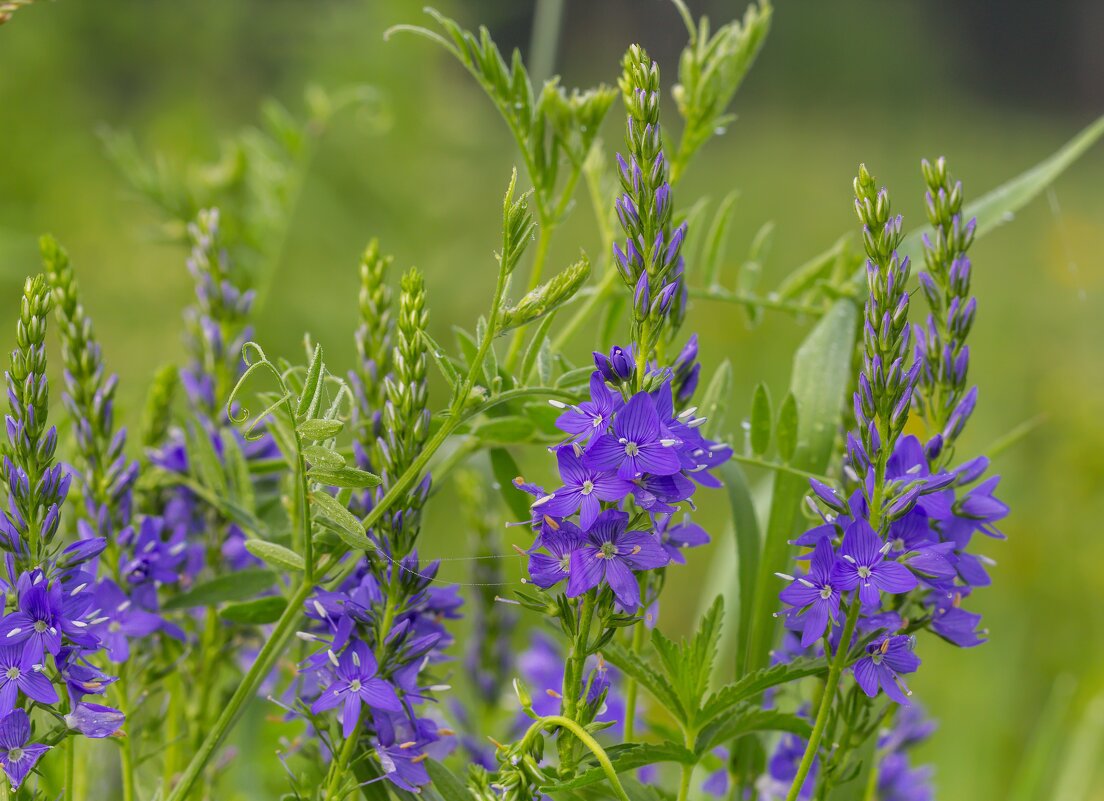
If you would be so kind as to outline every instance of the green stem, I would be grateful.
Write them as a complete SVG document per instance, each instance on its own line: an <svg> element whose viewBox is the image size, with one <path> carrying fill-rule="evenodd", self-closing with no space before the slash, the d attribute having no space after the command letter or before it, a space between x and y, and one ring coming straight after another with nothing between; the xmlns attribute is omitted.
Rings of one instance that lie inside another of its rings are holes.
<svg viewBox="0 0 1104 801"><path fill-rule="evenodd" d="M625 684L625 705L624 720L625 742L634 742L636 712L636 705L638 694L638 684L634 678L628 677ZM645 627L640 623L636 623L631 641L631 650L633 654L639 654L644 642Z"/></svg>
<svg viewBox="0 0 1104 801"><path fill-rule="evenodd" d="M563 716L555 715L541 718L535 721L522 739L523 749L536 733L547 726L557 726L568 730L592 753L605 774L617 798L621 801L630 801L628 796L620 782L617 772L602 746L581 726L576 722Z"/></svg>
<svg viewBox="0 0 1104 801"><path fill-rule="evenodd" d="M677 801L687 801L689 793L694 766L690 764L683 764L681 768L679 790L678 789Z"/></svg>
<svg viewBox="0 0 1104 801"><path fill-rule="evenodd" d="M304 580L288 601L288 605L258 654L256 659L215 722L166 801L183 801L191 791L205 766L220 746L242 712L245 704L255 696L257 688L267 676L295 630L302 614L302 607L314 587Z"/></svg>
<svg viewBox="0 0 1104 801"><path fill-rule="evenodd" d="M562 708L564 717L575 721L578 716L578 706L582 691L583 671L588 649L592 622L596 598L596 591L592 589L584 595L579 618L577 633L566 663L562 688ZM574 744L569 738L562 738L559 743L561 772L565 775L573 775L575 763L575 751Z"/></svg>
<svg viewBox="0 0 1104 801"><path fill-rule="evenodd" d="M359 719L356 728L345 740L341 750L331 766L330 777L324 798L328 801L337 801L339 791L345 772L359 739Z"/></svg>
<svg viewBox="0 0 1104 801"><path fill-rule="evenodd" d="M861 606L857 596L852 598L838 648L832 661L812 733L785 801L796 801L801 791L815 759L829 718L834 699L847 658L851 640L855 630Z"/></svg>
<svg viewBox="0 0 1104 801"><path fill-rule="evenodd" d="M63 793L63 798L67 801L71 801L76 798L73 793L73 789L75 782L75 769L77 741L77 737L68 737L65 749L65 765Z"/></svg>
<svg viewBox="0 0 1104 801"><path fill-rule="evenodd" d="M539 285L546 261L555 225L546 221L542 221L539 227L534 261L531 270L528 290L531 291ZM526 326L521 326L514 331L504 364L507 372L512 373L515 369L517 360L521 354Z"/></svg>
<svg viewBox="0 0 1104 801"><path fill-rule="evenodd" d="M174 672L169 678L168 697L168 707L166 711L166 731L165 735L166 747L165 756L163 761L162 782L163 788L170 788L175 778L180 747L180 710L177 701L185 695L183 685L178 674Z"/></svg>
<svg viewBox="0 0 1104 801"><path fill-rule="evenodd" d="M135 769L136 763L134 751L133 738L129 730L122 739L120 751L120 762L122 786L122 801L135 801ZM131 718L130 702L127 675L127 664L119 664L117 684L118 700L119 711L123 713L128 725L128 729L133 729Z"/></svg>

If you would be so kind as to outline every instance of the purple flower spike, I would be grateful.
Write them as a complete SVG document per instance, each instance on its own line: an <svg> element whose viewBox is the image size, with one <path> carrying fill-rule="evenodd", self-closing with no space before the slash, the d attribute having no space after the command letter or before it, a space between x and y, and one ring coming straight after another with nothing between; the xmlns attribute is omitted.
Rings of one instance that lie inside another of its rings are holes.
<svg viewBox="0 0 1104 801"><path fill-rule="evenodd" d="M876 639L866 647L867 655L854 665L855 680L866 695L874 698L878 693L879 686L892 699L901 704L908 704L908 697L911 693L900 678L899 674L914 673L920 665L920 660L912 651L913 639L906 635L885 635Z"/></svg>
<svg viewBox="0 0 1104 801"><path fill-rule="evenodd" d="M844 590L852 590L858 587L860 600L865 606L879 602L880 592L895 594L905 593L915 588L918 583L914 575L904 566L897 562L887 560L885 554L888 548L883 545L875 532L865 520L857 520L847 527L841 547L840 571L837 580L839 587Z"/></svg>
<svg viewBox="0 0 1104 801"><path fill-rule="evenodd" d="M610 586L622 607L628 610L635 610L639 604L639 589L633 570L653 570L669 563L668 553L649 531L626 531L629 519L628 514L615 510L606 510L600 514L595 524L587 534L586 542L571 554L567 597L576 597L603 583Z"/></svg>
<svg viewBox="0 0 1104 801"><path fill-rule="evenodd" d="M601 471L587 466L581 456L576 453L574 445L559 448L557 455L558 467L565 485L537 501L532 505L542 513L562 518L579 511L581 527L585 532L592 526L601 509L600 501L619 502L634 490L634 485L611 472Z"/></svg>
<svg viewBox="0 0 1104 801"><path fill-rule="evenodd" d="M344 737L352 736L359 720L362 703L375 710L402 711L402 704L393 687L386 681L377 676L377 665L375 659L364 642L357 640L348 645L336 662L336 679L318 698L311 707L312 714L316 714L343 704L342 720Z"/></svg>
<svg viewBox="0 0 1104 801"><path fill-rule="evenodd" d="M594 441L585 457L591 467L601 470L616 470L619 477L626 480L633 480L646 473L657 475L671 475L680 472L680 462L677 454L661 436L660 422L653 399L644 391L633 396L614 420L614 434L605 434Z"/></svg>
<svg viewBox="0 0 1104 801"><path fill-rule="evenodd" d="M841 596L841 589L846 582L843 565L839 563L828 538L822 538L817 541L813 554L808 575L796 578L780 595L781 600L798 610L794 617L802 623L801 647L807 648L822 637L829 621L835 622L838 616Z"/></svg>
<svg viewBox="0 0 1104 801"><path fill-rule="evenodd" d="M30 724L26 711L17 709L0 720L0 762L14 789L18 789L28 774L50 746L40 744L27 744L31 731Z"/></svg>

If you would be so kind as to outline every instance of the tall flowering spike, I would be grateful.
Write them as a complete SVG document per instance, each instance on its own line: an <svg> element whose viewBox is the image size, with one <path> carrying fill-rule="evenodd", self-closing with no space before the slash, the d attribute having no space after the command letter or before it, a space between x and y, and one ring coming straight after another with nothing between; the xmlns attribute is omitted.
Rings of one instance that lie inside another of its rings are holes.
<svg viewBox="0 0 1104 801"><path fill-rule="evenodd" d="M902 217L892 215L888 193L884 188L879 190L864 164L854 182L856 212L863 225L863 241L867 256L868 299L865 305L863 335L863 368L854 404L860 437L870 463L881 467L883 478L885 463L906 423L919 368L912 354L908 318L909 297L906 287L910 273L909 258L900 258L896 250L902 239Z"/></svg>
<svg viewBox="0 0 1104 801"><path fill-rule="evenodd" d="M231 266L226 255L219 246L219 214L217 208L200 211L195 222L189 224L188 232L193 246L187 265L196 285L196 303L185 312L186 342L192 363L180 375L193 406L211 420L215 419L217 410L238 377L241 367L241 349L252 333L246 323L254 300L254 292L242 289L231 273Z"/></svg>
<svg viewBox="0 0 1104 801"><path fill-rule="evenodd" d="M920 284L930 308L926 326L918 328L917 349L923 365L920 376L920 406L935 437L930 445L937 451L944 450L944 461L950 460L951 446L964 426L973 409L973 394L967 390L969 350L965 343L976 314L976 301L970 293L972 267L967 252L974 239L976 219L965 222L962 214L963 194L961 182L953 181L947 170L945 159L939 158L933 163L922 161L922 170L927 189L925 196L926 212L935 233L924 240L924 253L927 270L920 274Z"/></svg>
<svg viewBox="0 0 1104 801"><path fill-rule="evenodd" d="M56 429L47 426L49 399L44 342L51 300L49 288L44 275L38 275L25 282L16 335L16 348L12 351L7 375L9 412L2 470L9 490L10 502L4 526L4 547L37 561L45 555L46 547L57 531L58 509L67 495L70 479L61 466L54 461L57 439Z"/></svg>
<svg viewBox="0 0 1104 801"><path fill-rule="evenodd" d="M126 437L125 430L115 431L113 411L117 377L106 373L99 344L94 337L92 322L81 305L78 286L68 254L51 237L44 237L40 242L45 268L51 285L59 324L65 383L63 401L72 419L85 493L85 513L99 529L98 534L110 538L129 523L131 508L131 490L137 477L137 463L128 461L124 452Z"/></svg>
<svg viewBox="0 0 1104 801"><path fill-rule="evenodd" d="M386 275L393 258L381 254L378 241L373 239L369 244L362 258L360 269L359 314L360 321L355 336L358 359L357 368L351 375L357 396L357 435L361 442L369 442L379 435L379 410L385 402L384 376L389 373L392 363L392 291L386 282Z"/></svg>
<svg viewBox="0 0 1104 801"><path fill-rule="evenodd" d="M685 310L685 290L682 279L684 265L680 250L686 231L685 223L673 229L673 198L668 176L668 165L663 153L659 121L660 95L660 78L658 66L639 45L632 45L623 59L623 73L619 81L627 111L626 142L628 158L618 155L618 170L622 192L615 201L617 215L626 238L623 244L614 245L615 261L626 285L633 294L633 339L638 345L637 355L642 364L647 359L665 330L672 335L681 324Z"/></svg>
<svg viewBox="0 0 1104 801"><path fill-rule="evenodd" d="M413 464L428 437L430 421L427 378L427 351L423 334L428 322L428 313L425 308L425 291L423 275L412 267L402 279L391 371L384 380L386 400L383 406L380 435L376 445L376 456L383 483L378 490L382 493ZM404 554L412 544L418 516L428 488L424 482L411 489L383 525L394 550L399 555Z"/></svg>

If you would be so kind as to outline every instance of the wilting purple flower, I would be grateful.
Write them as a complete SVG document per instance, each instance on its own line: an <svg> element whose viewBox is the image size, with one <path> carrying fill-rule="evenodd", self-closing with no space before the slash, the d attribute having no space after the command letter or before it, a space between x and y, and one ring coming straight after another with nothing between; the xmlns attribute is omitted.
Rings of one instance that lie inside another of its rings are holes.
<svg viewBox="0 0 1104 801"><path fill-rule="evenodd" d="M14 708L20 691L29 698L44 704L53 704L58 702L58 695L52 683L41 671L43 667L36 656L33 647L29 644L0 646L0 716L11 712Z"/></svg>
<svg viewBox="0 0 1104 801"><path fill-rule="evenodd" d="M49 747L42 744L28 744L31 732L30 722L25 710L17 709L7 714L0 722L0 762L14 789L18 789L28 774Z"/></svg>
<svg viewBox="0 0 1104 801"><path fill-rule="evenodd" d="M533 503L534 510L539 508L542 513L564 518L579 510L581 527L584 531L590 529L601 509L600 501L619 502L633 490L633 485L612 472L599 470L587 465L572 445L560 447L557 453L559 472L565 485Z"/></svg>
<svg viewBox="0 0 1104 801"><path fill-rule="evenodd" d="M853 668L856 681L866 695L874 698L878 693L879 686L892 699L901 704L908 704L908 696L910 692L898 675L916 672L921 660L912 651L913 639L906 635L883 635L869 644L866 649L867 655L858 661Z"/></svg>
<svg viewBox="0 0 1104 801"><path fill-rule="evenodd" d="M391 711L402 711L402 705L392 686L386 681L378 677L376 661L365 643L354 639L335 661L336 680L326 688L311 707L312 714L316 714L343 704L342 720L344 737L350 737L359 722L362 702L372 709Z"/></svg>
<svg viewBox="0 0 1104 801"><path fill-rule="evenodd" d="M816 544L811 560L809 573L805 576L799 576L781 592L780 599L794 608L793 618L801 621L801 647L807 648L823 636L829 621L835 622L839 612L841 589L846 582L844 565L840 564L828 539L820 539Z"/></svg>
<svg viewBox="0 0 1104 801"><path fill-rule="evenodd" d="M635 394L616 416L614 422L614 434L604 434L595 440L588 449L586 459L591 466L600 470L616 470L619 477L628 480L637 478L643 474L670 475L679 472L681 468L677 453L669 446L675 443L663 439L659 419L653 399L645 392Z"/></svg>
<svg viewBox="0 0 1104 801"><path fill-rule="evenodd" d="M917 579L907 568L896 562L886 559L885 553L889 549L882 544L874 530L865 520L857 520L847 527L840 550L841 558L839 576L835 581L841 589L850 591L858 587L860 600L864 605L877 604L881 592L896 594L907 592L917 587Z"/></svg>
<svg viewBox="0 0 1104 801"><path fill-rule="evenodd" d="M96 704L82 702L77 704L70 713L66 714L64 719L67 726L85 736L94 739L99 739L113 736L118 733L125 722L125 715L119 710L109 707Z"/></svg>
<svg viewBox="0 0 1104 801"><path fill-rule="evenodd" d="M586 537L585 543L571 554L567 595L574 598L603 583L608 584L623 607L628 610L635 610L639 604L639 588L633 571L654 569L665 566L669 561L668 555L654 535L645 531L626 531L629 519L628 514L615 510L607 510L601 513Z"/></svg>

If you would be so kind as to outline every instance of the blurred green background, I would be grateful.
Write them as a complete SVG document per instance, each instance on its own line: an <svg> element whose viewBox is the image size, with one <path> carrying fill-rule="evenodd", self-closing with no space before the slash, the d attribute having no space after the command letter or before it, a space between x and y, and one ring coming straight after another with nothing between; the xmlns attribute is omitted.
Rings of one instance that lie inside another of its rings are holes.
<svg viewBox="0 0 1104 801"><path fill-rule="evenodd" d="M414 37L381 38L389 24L424 21L416 3L382 0L295 2L288 0L58 0L20 11L0 32L0 331L12 331L22 277L38 269L36 236L51 231L70 249L110 367L121 374L123 414L132 421L154 367L182 357L179 316L191 293L182 249L151 236L158 215L126 189L94 133L101 124L132 131L141 145L181 161L216 158L221 138L256 120L260 102L271 95L298 112L306 85L372 84L387 102L387 125L366 114L342 116L322 141L278 260L274 286L256 333L269 352L294 354L305 330L323 343L334 366L352 359L358 252L376 235L401 267L415 263L427 272L434 333L444 340L454 322L470 327L491 291L501 195L516 157L508 133L474 82L445 53ZM996 582L970 603L985 614L992 641L968 653L926 638L913 690L942 726L922 755L936 764L939 797L948 801L1008 798L1015 771L1057 676L1077 679L1073 718L1104 688L1104 538L1099 536L1104 500L1104 147L1097 147L1010 224L979 242L973 252L981 310L972 340L972 369L982 398L962 449L982 449L1027 419L1044 423L998 459L1002 497L1012 505L1007 542L984 543ZM998 19L981 4L844 2L821 4L782 1L764 52L734 104L739 119L699 157L679 192L680 202L741 189L729 254L741 255L763 221L777 224L763 282L768 285L854 227L849 180L862 159L889 188L908 225L922 221L919 159L944 154L973 198L1045 157L1094 117L1104 91L1097 3L1016 4ZM614 81L623 48L638 39L660 59L669 86L684 36L673 7L657 0L590 3L568 2L555 66L569 86ZM771 314L753 330L732 307L696 302L686 328L700 331L706 371L727 356L736 368L732 418L746 415L754 383L765 379L780 398L788 380L790 355L809 323ZM226 787L225 799L269 798L284 785L258 712L242 727L237 775L265 775ZM533 14L531 1L442 3L466 27L485 22L503 46L528 44ZM662 624L674 632L686 625L712 556L703 550L673 573ZM581 192L578 206L553 247L552 262L563 265L579 250L599 247L591 209ZM449 557L464 539L452 512L437 505L427 516L428 555ZM723 496L701 501L718 549L725 549ZM720 22L743 11L742 4L690 3ZM611 149L620 142L621 114L615 107L605 137ZM523 459L538 474L548 463L538 452ZM581 361L594 343L582 336L575 347ZM463 581L463 569L448 566L444 577Z"/></svg>

